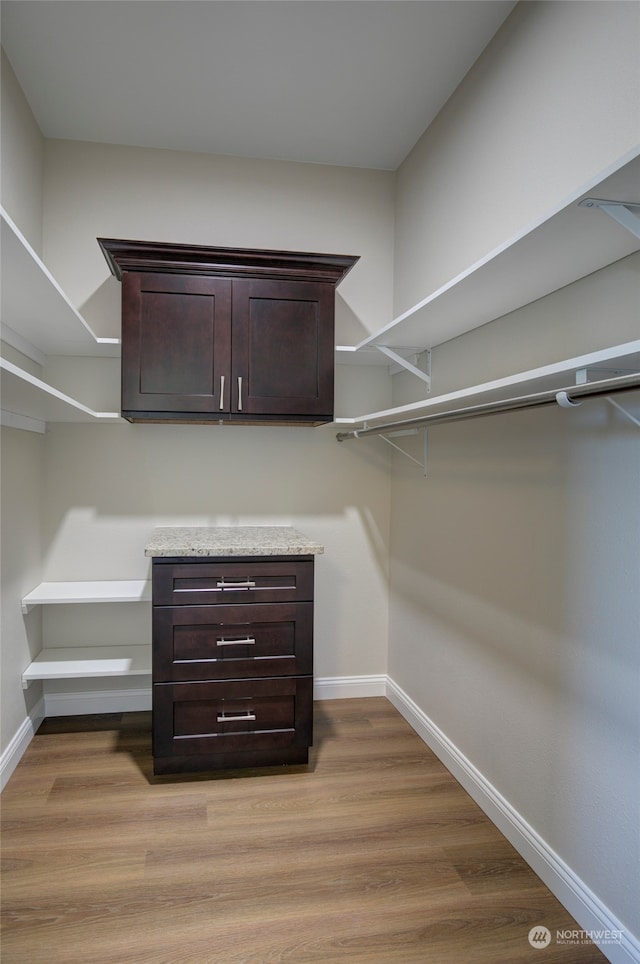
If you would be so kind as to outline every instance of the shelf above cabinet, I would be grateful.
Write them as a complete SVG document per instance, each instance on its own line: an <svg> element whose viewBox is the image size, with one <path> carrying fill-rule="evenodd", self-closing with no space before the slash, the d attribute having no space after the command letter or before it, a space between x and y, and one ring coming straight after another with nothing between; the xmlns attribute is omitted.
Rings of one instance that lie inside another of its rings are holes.
<svg viewBox="0 0 640 964"><path fill-rule="evenodd" d="M400 352L432 348L522 307L640 250L640 239L596 206L580 206L580 200L592 196L630 204L640 201L640 157L634 157L614 172L606 173L599 181L582 187L555 210L523 230L399 315L388 324L355 346L338 346L339 361L389 364L383 355L376 359L376 345L392 347ZM637 215L629 211L630 219Z"/></svg>
<svg viewBox="0 0 640 964"><path fill-rule="evenodd" d="M32 681L39 680L131 676L151 676L151 645L122 645L109 647L55 648L42 650L22 673L22 685L25 690Z"/></svg>
<svg viewBox="0 0 640 964"><path fill-rule="evenodd" d="M91 355L116 358L120 353L120 339L98 337L73 305L60 286L6 212L0 208L1 231L2 279L1 314L4 340L30 355L29 348L42 355Z"/></svg>

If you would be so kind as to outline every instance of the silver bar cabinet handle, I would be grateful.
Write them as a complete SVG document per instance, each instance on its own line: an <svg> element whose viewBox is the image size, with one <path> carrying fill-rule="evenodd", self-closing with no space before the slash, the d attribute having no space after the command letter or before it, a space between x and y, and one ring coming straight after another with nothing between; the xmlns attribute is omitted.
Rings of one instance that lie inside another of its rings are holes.
<svg viewBox="0 0 640 964"><path fill-rule="evenodd" d="M217 722L231 722L252 721L256 721L256 714L249 712L241 715L227 716L223 713L217 715Z"/></svg>
<svg viewBox="0 0 640 964"><path fill-rule="evenodd" d="M221 374L220 379L220 402L219 407L222 411L224 407L224 394L225 376Z"/></svg>
<svg viewBox="0 0 640 964"><path fill-rule="evenodd" d="M242 386L243 380L242 376L238 376L238 411L243 411L242 398Z"/></svg>
<svg viewBox="0 0 640 964"><path fill-rule="evenodd" d="M226 582L223 576L221 581L217 582L216 587L224 591L235 590L245 590L256 588L256 582L250 579L233 582Z"/></svg>
<svg viewBox="0 0 640 964"><path fill-rule="evenodd" d="M249 636L245 637L232 639L222 638L216 640L216 645L219 646L242 645L255 645L256 641L255 638Z"/></svg>

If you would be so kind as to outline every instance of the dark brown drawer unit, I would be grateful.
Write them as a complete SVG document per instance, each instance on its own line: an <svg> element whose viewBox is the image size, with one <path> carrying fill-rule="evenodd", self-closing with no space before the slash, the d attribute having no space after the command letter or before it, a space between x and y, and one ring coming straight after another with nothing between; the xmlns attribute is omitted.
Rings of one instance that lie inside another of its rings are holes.
<svg viewBox="0 0 640 964"><path fill-rule="evenodd" d="M153 753L155 774L306 763L312 739L313 674L313 600L314 562L313 557L201 559L154 558L153 565Z"/></svg>

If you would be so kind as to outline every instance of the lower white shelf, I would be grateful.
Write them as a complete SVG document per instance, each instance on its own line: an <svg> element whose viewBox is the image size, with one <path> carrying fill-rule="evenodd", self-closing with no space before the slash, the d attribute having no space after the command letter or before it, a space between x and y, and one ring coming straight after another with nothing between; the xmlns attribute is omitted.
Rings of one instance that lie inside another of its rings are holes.
<svg viewBox="0 0 640 964"><path fill-rule="evenodd" d="M87 581L43 582L22 598L22 611L25 615L35 605L119 602L143 602L151 600L151 580L102 580L100 581Z"/></svg>
<svg viewBox="0 0 640 964"><path fill-rule="evenodd" d="M33 680L40 680L151 675L151 645L133 645L127 646L43 649L22 674L22 685L25 690Z"/></svg>

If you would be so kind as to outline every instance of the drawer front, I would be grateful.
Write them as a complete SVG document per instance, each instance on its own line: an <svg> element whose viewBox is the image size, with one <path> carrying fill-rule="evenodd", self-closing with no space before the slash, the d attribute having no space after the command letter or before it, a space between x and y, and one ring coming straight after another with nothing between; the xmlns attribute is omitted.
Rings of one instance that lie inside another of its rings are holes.
<svg viewBox="0 0 640 964"><path fill-rule="evenodd" d="M153 604L174 606L195 605L221 605L254 603L309 601L313 600L313 561L296 559L280 561L249 560L171 562L153 561Z"/></svg>
<svg viewBox="0 0 640 964"><path fill-rule="evenodd" d="M153 685L153 752L155 757L168 757L250 751L309 746L312 740L312 677L216 682L162 683Z"/></svg>
<svg viewBox="0 0 640 964"><path fill-rule="evenodd" d="M170 682L257 677L311 675L313 667L313 603L260 604L248 606L212 606L153 607L153 682Z"/></svg>

